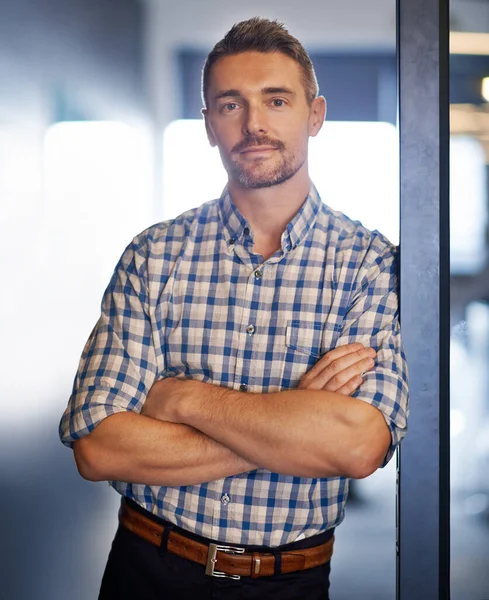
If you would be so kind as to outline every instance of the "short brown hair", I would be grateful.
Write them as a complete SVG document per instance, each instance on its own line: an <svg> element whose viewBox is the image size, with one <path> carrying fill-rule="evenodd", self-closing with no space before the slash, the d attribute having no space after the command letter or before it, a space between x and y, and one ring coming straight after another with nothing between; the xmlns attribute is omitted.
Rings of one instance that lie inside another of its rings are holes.
<svg viewBox="0 0 489 600"><path fill-rule="evenodd" d="M277 21L256 17L235 24L228 32L214 47L207 57L202 74L202 99L205 107L207 104L207 91L211 69L214 64L223 57L238 54L249 51L254 51L266 53L273 52L280 52L290 57L298 63L303 73L303 81L307 100L310 105L319 92L317 80L312 62L307 52L301 43L289 33L284 24Z"/></svg>

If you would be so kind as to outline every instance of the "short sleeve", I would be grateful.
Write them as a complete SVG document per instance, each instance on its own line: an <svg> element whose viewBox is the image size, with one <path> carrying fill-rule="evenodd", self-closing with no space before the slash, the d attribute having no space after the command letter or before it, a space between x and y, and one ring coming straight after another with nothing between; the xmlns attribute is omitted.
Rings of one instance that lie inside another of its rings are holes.
<svg viewBox="0 0 489 600"><path fill-rule="evenodd" d="M62 417L59 428L60 440L70 448L74 441L88 434L106 417L121 411L131 411L140 412L147 394L156 379L157 366L152 335L152 329L148 309L146 262L142 248L134 242L127 247L115 269L114 273L102 299L101 314L84 348L68 405Z"/></svg>
<svg viewBox="0 0 489 600"><path fill-rule="evenodd" d="M368 403L380 410L389 428L391 435L391 444L381 466L385 466L393 455L396 448L407 432L408 402L408 372L406 358L402 344L399 317L397 262L396 252L389 250L369 264L368 259L361 271L353 301L346 314L343 328L336 345L340 346L356 342L375 349L377 353L375 367L365 374L363 383L352 396Z"/></svg>

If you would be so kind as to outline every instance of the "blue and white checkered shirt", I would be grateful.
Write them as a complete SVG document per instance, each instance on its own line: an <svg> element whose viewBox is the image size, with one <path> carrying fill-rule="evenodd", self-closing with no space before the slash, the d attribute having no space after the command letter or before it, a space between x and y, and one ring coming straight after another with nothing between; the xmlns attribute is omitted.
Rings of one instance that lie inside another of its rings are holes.
<svg viewBox="0 0 489 600"><path fill-rule="evenodd" d="M92 431L103 418L123 410L140 412L153 382L166 376L180 375L225 387L263 393L293 388L322 355L337 346L358 341L377 350L376 364L354 396L380 409L393 437L385 464L406 432L408 390L406 364L399 331L396 265L396 249L383 237L324 205L313 186L306 200L281 237L281 248L266 261L253 251L253 231L225 191L219 200L211 201L172 220L152 226L136 237L123 253L102 300L102 314L85 346L69 403L60 424L60 437L67 446ZM258 470L198 485L166 487L110 482L118 492L131 498L150 511L187 530L225 543L276 546L317 534L342 522L349 483L345 477L303 478Z"/></svg>

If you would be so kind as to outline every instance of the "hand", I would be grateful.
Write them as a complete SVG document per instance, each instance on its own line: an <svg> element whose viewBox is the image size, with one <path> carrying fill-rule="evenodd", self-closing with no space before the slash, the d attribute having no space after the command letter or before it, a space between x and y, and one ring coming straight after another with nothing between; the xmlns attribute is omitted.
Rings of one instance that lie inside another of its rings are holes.
<svg viewBox="0 0 489 600"><path fill-rule="evenodd" d="M142 410L141 414L159 420L176 423L181 422L179 419L179 409L182 410L182 405L190 396L197 386L204 385L197 381L187 380L172 377L168 377L155 382L149 392Z"/></svg>
<svg viewBox="0 0 489 600"><path fill-rule="evenodd" d="M301 379L298 389L325 390L339 393L345 395L351 395L363 382L363 373L371 369L375 364L374 358L377 354L373 348L366 348L359 342L338 347L324 355Z"/></svg>

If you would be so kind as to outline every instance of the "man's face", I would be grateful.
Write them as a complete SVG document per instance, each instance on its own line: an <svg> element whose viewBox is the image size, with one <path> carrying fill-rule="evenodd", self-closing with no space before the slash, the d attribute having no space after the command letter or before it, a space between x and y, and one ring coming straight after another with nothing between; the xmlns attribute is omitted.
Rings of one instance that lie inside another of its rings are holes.
<svg viewBox="0 0 489 600"><path fill-rule="evenodd" d="M262 188L280 184L294 176L306 164L308 140L310 135L316 135L322 125L325 108L324 98L317 98L309 106L302 78L302 68L291 58L281 53L245 52L222 58L212 67L207 91L208 109L203 111L209 140L212 146L217 146L230 179L245 188Z"/></svg>

